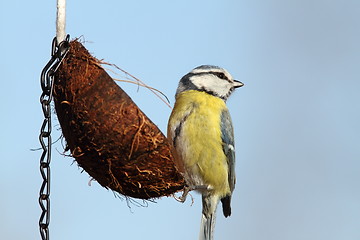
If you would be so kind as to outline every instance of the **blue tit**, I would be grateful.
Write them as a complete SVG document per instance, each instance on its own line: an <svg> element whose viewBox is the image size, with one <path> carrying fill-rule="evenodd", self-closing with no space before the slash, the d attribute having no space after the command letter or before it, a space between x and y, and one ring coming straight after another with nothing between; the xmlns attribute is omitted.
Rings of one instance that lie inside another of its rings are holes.
<svg viewBox="0 0 360 240"><path fill-rule="evenodd" d="M177 153L180 162L183 166L184 170L184 177L187 187L181 200L185 201L187 192L194 189L202 194L202 216L199 240L209 240L213 239L213 233L215 222L215 216L218 203L221 199L224 217L231 216L231 198L235 185L235 159L234 136L232 122L228 109L226 105L226 101L235 88L243 86L243 83L234 79L225 69L216 66L204 65L195 68L180 80L175 97L176 101L168 123L168 137L172 143Z"/></svg>

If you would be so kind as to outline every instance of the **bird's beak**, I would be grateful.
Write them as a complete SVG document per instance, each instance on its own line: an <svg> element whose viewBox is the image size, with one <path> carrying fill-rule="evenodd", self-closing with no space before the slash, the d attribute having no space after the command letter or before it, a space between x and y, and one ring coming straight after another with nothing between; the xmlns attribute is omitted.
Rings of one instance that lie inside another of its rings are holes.
<svg viewBox="0 0 360 240"><path fill-rule="evenodd" d="M244 84L241 82L237 80L234 80L234 85L233 83L234 88L242 87Z"/></svg>

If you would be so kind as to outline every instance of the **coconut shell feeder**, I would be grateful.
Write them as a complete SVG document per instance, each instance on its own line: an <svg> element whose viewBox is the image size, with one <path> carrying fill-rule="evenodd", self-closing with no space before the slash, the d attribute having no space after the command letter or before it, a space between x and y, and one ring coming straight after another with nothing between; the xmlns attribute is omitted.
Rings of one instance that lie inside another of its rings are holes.
<svg viewBox="0 0 360 240"><path fill-rule="evenodd" d="M41 107L44 117L40 129L39 140L42 151L40 158L40 172L42 180L38 200L41 211L38 223L42 240L49 240L50 206L50 167L52 148L52 101L54 101L57 118L61 126L62 134L66 141L66 148L77 163L82 168L95 180L102 186L126 197L141 199L150 199L168 196L184 189L185 183L182 174L183 170L177 159L171 143L158 128L139 108L132 100L114 81L101 66L101 61L90 55L84 46L77 40L70 41L70 36L65 32L66 14L66 0L57 0L56 35L52 42L51 57L41 72L40 80L42 92L40 96Z"/></svg>
<svg viewBox="0 0 360 240"><path fill-rule="evenodd" d="M79 41L75 40L70 42L69 50L54 76L54 90L53 94L56 112L68 148L78 164L83 169L102 186L132 198L147 199L168 196L184 188L184 181L181 171L176 163L176 157L168 140L158 128L138 107L132 100L114 81L100 65L100 61L93 57L89 53Z"/></svg>

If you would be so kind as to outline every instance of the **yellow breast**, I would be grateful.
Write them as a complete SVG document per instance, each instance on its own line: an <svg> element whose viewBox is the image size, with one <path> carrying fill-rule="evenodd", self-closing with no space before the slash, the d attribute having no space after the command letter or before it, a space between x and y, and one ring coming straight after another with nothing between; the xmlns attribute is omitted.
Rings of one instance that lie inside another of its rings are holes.
<svg viewBox="0 0 360 240"><path fill-rule="evenodd" d="M169 120L168 131L168 137L173 140L175 148L183 163L185 168L185 176L190 183L194 185L209 185L218 195L224 195L229 192L228 177L228 168L225 154L223 154L220 124L220 118L222 110L226 109L225 102L221 99L206 93L193 90L178 94L174 108Z"/></svg>

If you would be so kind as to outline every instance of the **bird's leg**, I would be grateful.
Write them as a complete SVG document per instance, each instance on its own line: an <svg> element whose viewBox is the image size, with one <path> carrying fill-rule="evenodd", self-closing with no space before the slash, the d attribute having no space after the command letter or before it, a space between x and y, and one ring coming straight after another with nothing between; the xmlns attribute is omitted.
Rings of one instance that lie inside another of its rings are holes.
<svg viewBox="0 0 360 240"><path fill-rule="evenodd" d="M176 200L183 203L185 202L188 194L192 189L193 191L193 188L188 186L185 186L183 190L183 194L179 197L178 197L174 194L173 196L175 199Z"/></svg>
<svg viewBox="0 0 360 240"><path fill-rule="evenodd" d="M206 190L210 190L213 188L209 185L196 185L198 186L194 186L192 190L197 190L201 191Z"/></svg>
<svg viewBox="0 0 360 240"><path fill-rule="evenodd" d="M196 186L185 186L183 192L183 194L179 197L178 197L175 195L172 196L176 199L174 200L176 200L183 203L184 202L186 201L187 195L188 195L190 191L195 190L203 191L204 190L208 190L212 188L208 185L198 185Z"/></svg>

